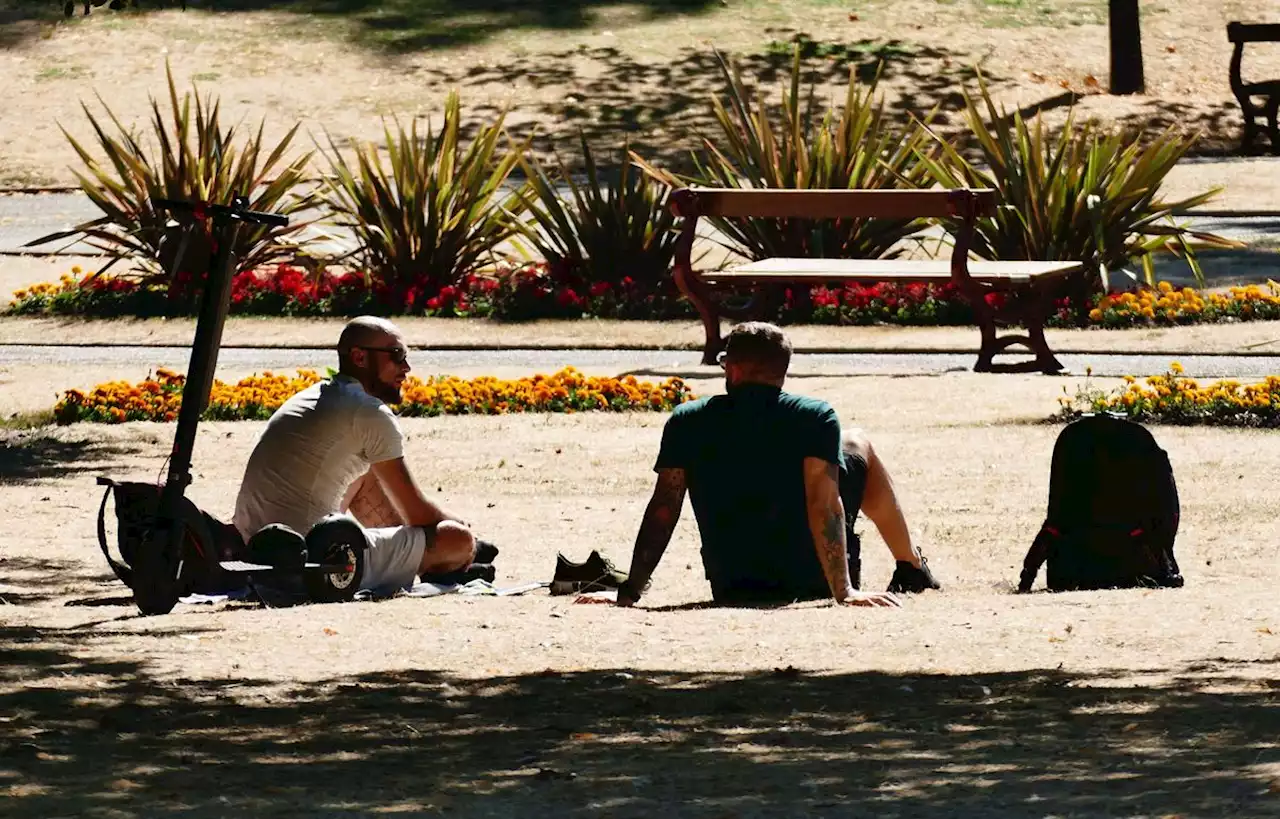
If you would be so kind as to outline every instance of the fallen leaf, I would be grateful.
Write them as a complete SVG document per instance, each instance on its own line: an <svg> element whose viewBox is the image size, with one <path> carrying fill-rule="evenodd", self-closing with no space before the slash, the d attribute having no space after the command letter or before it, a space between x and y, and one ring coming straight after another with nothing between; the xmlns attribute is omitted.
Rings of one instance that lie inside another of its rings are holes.
<svg viewBox="0 0 1280 819"><path fill-rule="evenodd" d="M848 16L849 22L855 22L859 21L859 14L850 12Z"/></svg>
<svg viewBox="0 0 1280 819"><path fill-rule="evenodd" d="M337 631L326 626L323 630L324 634L332 636L337 634Z"/></svg>
<svg viewBox="0 0 1280 819"><path fill-rule="evenodd" d="M1176 53L1176 46L1172 45L1166 45L1166 51L1169 53Z"/></svg>
<svg viewBox="0 0 1280 819"><path fill-rule="evenodd" d="M599 735L589 732L579 732L571 734L571 739L578 741L595 739Z"/></svg>
<svg viewBox="0 0 1280 819"><path fill-rule="evenodd" d="M1130 732L1134 730L1138 727L1138 723L1128 723L1122 728L1122 732Z"/></svg>

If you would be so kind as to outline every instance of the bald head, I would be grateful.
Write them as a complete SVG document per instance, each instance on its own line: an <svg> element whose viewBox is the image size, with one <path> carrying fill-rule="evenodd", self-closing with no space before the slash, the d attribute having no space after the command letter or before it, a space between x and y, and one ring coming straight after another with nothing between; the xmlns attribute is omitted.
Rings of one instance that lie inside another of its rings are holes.
<svg viewBox="0 0 1280 819"><path fill-rule="evenodd" d="M376 316L361 316L350 320L344 327L337 344L340 371L347 372L352 368L351 353L353 349L369 347L386 347L395 345L401 337L401 333L394 323L384 318Z"/></svg>

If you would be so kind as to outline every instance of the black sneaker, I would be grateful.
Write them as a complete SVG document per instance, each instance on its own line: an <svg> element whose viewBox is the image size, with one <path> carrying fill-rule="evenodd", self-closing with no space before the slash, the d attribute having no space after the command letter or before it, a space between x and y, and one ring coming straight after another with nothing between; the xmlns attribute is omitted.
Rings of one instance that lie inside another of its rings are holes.
<svg viewBox="0 0 1280 819"><path fill-rule="evenodd" d="M569 560L562 554L558 554L556 568L549 590L552 595L564 595L598 591L615 590L627 580L628 574L616 568L614 564L594 549L583 563L575 563Z"/></svg>

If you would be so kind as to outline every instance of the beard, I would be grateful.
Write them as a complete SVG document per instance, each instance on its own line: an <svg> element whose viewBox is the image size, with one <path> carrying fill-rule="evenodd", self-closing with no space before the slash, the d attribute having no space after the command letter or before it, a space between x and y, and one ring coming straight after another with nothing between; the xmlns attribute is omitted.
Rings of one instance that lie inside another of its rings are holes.
<svg viewBox="0 0 1280 819"><path fill-rule="evenodd" d="M396 383L375 378L371 380L370 387L371 394L388 405L394 405L400 403L402 398L401 389Z"/></svg>

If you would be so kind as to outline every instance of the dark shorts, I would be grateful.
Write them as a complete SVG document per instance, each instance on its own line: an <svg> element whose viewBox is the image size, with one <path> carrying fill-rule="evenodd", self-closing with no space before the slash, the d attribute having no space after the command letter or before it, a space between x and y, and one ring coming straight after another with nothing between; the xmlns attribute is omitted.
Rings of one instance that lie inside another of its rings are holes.
<svg viewBox="0 0 1280 819"><path fill-rule="evenodd" d="M844 452L839 473L839 492L846 514L846 533L851 581L855 589L860 589L860 541L854 530L867 484L868 465L863 457ZM717 603L732 605L775 605L804 600L829 599L832 593L825 583L812 588L797 589L778 586L762 578L759 583L744 583L740 581L730 586L713 587L713 597Z"/></svg>

